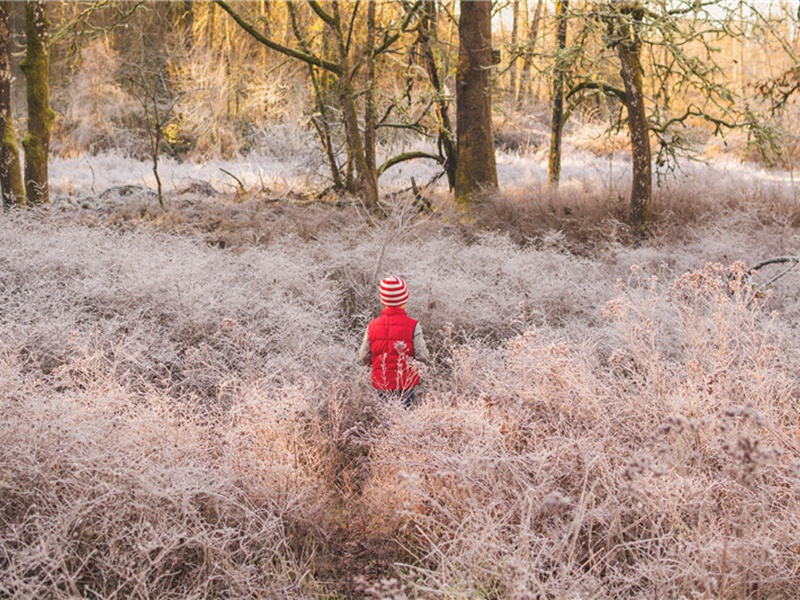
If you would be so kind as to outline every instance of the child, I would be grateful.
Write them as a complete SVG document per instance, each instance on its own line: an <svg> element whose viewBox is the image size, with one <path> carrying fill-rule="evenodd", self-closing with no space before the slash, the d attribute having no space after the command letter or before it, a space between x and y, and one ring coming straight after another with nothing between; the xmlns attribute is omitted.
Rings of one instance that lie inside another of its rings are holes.
<svg viewBox="0 0 800 600"><path fill-rule="evenodd" d="M382 280L379 287L380 301L385 307L379 317L371 321L365 333L358 355L364 364L372 366L372 384L382 398L399 397L407 409L414 401L414 389L420 382L419 374L413 363L413 359L426 361L429 355L419 322L407 316L405 309L409 294L408 287L402 279L392 276Z"/></svg>

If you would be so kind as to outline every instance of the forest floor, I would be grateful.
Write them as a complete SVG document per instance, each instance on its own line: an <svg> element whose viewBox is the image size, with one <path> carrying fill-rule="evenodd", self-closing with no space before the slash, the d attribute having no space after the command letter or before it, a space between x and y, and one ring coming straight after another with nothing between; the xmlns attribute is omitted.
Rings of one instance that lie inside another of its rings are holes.
<svg viewBox="0 0 800 600"><path fill-rule="evenodd" d="M0 224L0 596L490 598L568 597L789 596L796 589L800 520L800 269L777 263L752 274L747 269L767 258L800 255L800 207L792 181L744 166L698 165L658 190L651 238L636 245L624 226L625 165L606 161L568 164L561 192L544 189L540 163L518 155L502 155L503 193L484 199L465 216L436 184L424 190L437 210L421 215L414 207L408 181L427 182L425 166L387 179L384 213L376 217L351 200L313 192L325 188L316 177L301 181L277 161L166 166L166 210L157 207L146 166L111 156L65 160L54 165L54 199L49 209L6 212ZM405 278L412 290L408 311L422 323L433 354L418 405L411 411L378 403L355 356L364 327L379 311L375 283L391 272Z"/></svg>

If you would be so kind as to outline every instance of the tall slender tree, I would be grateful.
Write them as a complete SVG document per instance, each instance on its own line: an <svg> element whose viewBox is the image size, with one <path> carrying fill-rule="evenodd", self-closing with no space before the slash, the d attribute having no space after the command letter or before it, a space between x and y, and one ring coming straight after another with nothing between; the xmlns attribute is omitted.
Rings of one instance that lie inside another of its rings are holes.
<svg viewBox="0 0 800 600"><path fill-rule="evenodd" d="M556 0L555 9L555 17L557 22L556 37L557 51L555 61L553 80L551 135L548 166L548 184L552 187L558 187L561 171L561 150L564 121L565 80L568 63L566 55L568 18L568 0Z"/></svg>
<svg viewBox="0 0 800 600"><path fill-rule="evenodd" d="M11 102L11 49L12 43L10 25L10 14L12 2L3 0L0 4L0 178L0 192L2 196L4 205L9 206L13 204L24 203L25 197L16 133L13 122Z"/></svg>
<svg viewBox="0 0 800 600"><path fill-rule="evenodd" d="M479 192L498 187L497 173L492 130L492 114L490 70L493 64L491 25L491 2L487 0L461 0L459 22L459 55L456 86L457 116L457 161L455 195L458 202L465 205L470 203Z"/></svg>
<svg viewBox="0 0 800 600"><path fill-rule="evenodd" d="M32 204L49 202L48 165L50 137L54 116L50 103L49 71L50 67L49 44L49 22L46 15L45 2L41 0L27 0L25 6L26 54L21 66L26 78L26 89L28 112L28 123L27 132L23 140L25 152L25 186L28 202Z"/></svg>

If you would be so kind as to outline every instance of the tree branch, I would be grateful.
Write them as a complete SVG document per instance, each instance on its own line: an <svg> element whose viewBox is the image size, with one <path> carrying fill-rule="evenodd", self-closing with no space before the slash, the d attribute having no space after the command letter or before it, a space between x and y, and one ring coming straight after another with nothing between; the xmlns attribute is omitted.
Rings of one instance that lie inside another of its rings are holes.
<svg viewBox="0 0 800 600"><path fill-rule="evenodd" d="M398 32L390 36L385 37L381 45L376 48L374 53L376 56L384 52L397 41L402 33L406 31L412 19L422 6L422 1L418 0L408 11L404 19L399 28Z"/></svg>
<svg viewBox="0 0 800 600"><path fill-rule="evenodd" d="M577 94L587 90L595 90L618 97L622 102L626 102L627 98L626 91L603 82L598 82L586 81L579 84L570 90L566 96L566 99L570 99Z"/></svg>
<svg viewBox="0 0 800 600"><path fill-rule="evenodd" d="M752 271L757 271L766 266L773 264L783 264L791 262L796 264L800 263L800 258L796 257L775 257L777 258L768 259L760 262L750 269Z"/></svg>
<svg viewBox="0 0 800 600"><path fill-rule="evenodd" d="M276 51L288 56L298 59L307 63L324 69L338 75L342 75L342 70L340 65L288 47L278 43L266 37L232 9L228 3L222 0L215 0L213 1L232 17L237 24L260 43Z"/></svg>
<svg viewBox="0 0 800 600"><path fill-rule="evenodd" d="M422 158L434 160L440 164L444 164L444 159L443 157L420 151L414 151L400 154L389 159L382 164L377 171L379 177L381 175L387 170L393 166L406 161Z"/></svg>
<svg viewBox="0 0 800 600"><path fill-rule="evenodd" d="M325 11L316 0L307 0L309 5L314 12L325 22L329 25L333 27L337 25L336 19Z"/></svg>
<svg viewBox="0 0 800 600"><path fill-rule="evenodd" d="M689 106L683 115L671 118L662 125L651 124L650 128L652 132L659 134L665 133L669 127L677 123L683 124L689 117L698 117L710 123L714 124L717 132L723 127L730 129L734 129L741 124L717 118L710 115L693 106Z"/></svg>

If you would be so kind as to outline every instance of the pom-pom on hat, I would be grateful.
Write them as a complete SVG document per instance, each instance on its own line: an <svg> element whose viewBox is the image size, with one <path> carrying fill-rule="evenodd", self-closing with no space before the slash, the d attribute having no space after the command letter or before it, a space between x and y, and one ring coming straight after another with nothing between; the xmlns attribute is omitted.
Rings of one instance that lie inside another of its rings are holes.
<svg viewBox="0 0 800 600"><path fill-rule="evenodd" d="M395 276L390 276L382 280L379 287L380 299L383 305L390 307L398 307L407 303L409 296L409 291L405 281Z"/></svg>

